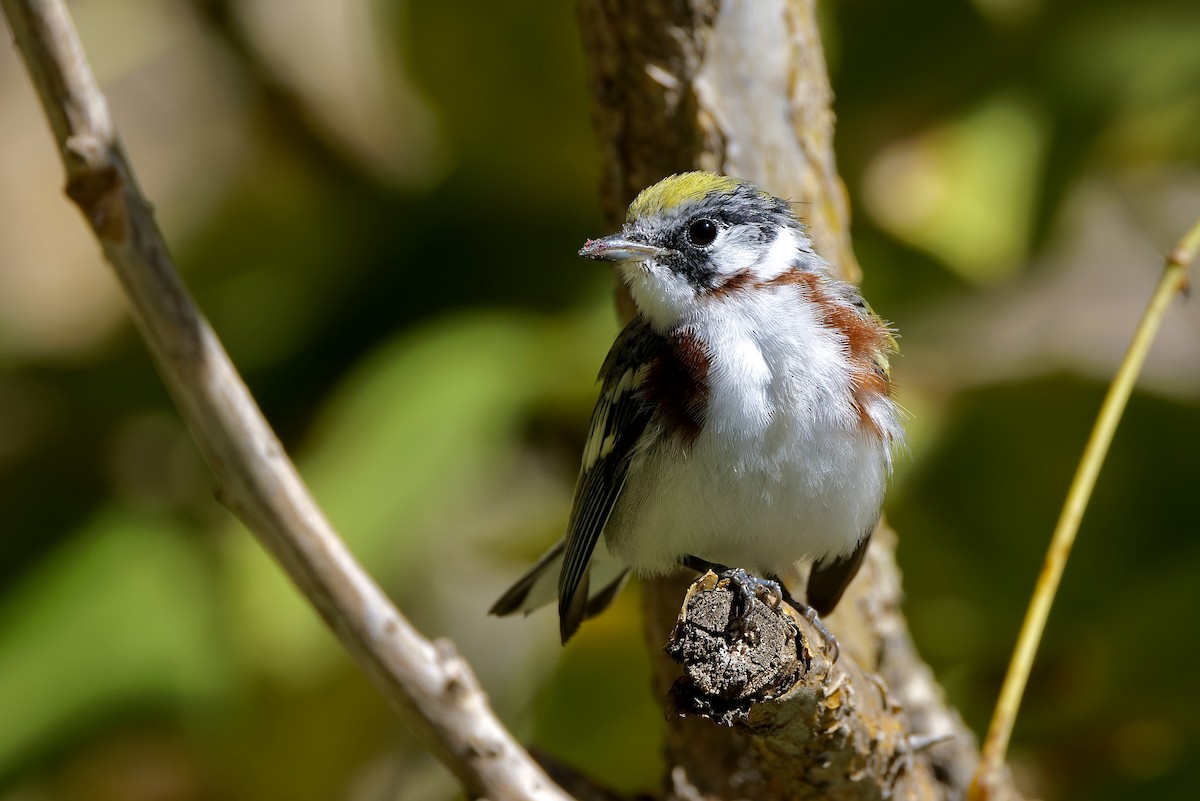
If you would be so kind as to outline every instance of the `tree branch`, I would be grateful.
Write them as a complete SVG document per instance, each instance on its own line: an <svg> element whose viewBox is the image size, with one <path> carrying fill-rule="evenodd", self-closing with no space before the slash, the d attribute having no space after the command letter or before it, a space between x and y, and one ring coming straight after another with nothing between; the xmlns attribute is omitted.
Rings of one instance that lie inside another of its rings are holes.
<svg viewBox="0 0 1200 801"><path fill-rule="evenodd" d="M678 611L688 582L675 579L646 581L646 628L660 692L673 692L681 717L673 718L666 734L671 786L675 798L952 798L962 796L978 758L975 742L917 654L900 609L900 577L894 559L895 535L883 526L876 533L864 567L828 623L842 643L842 656L835 666L805 645L822 641L806 620L797 621L802 639L797 649L790 621L761 609L757 645L729 637L722 622L729 606L721 588L697 582ZM699 168L725 172L754 181L773 194L794 199L819 252L849 281L859 276L850 244L848 204L834 161L832 97L812 0L581 0L580 15L593 92L593 116L602 151L603 207L614 226L637 190L673 172ZM679 685L680 669L661 649L673 631L672 649L683 661L689 680ZM1006 780L1001 797L1017 797ZM621 299L623 313L631 313L628 297Z"/></svg>
<svg viewBox="0 0 1200 801"><path fill-rule="evenodd" d="M710 574L691 584L665 650L684 670L670 690L673 712L706 719L727 729L710 729L698 738L694 728L678 740L675 751L695 758L698 786L713 788L715 777L707 774L718 731L732 732L746 750L741 762L755 764L762 787L750 795L761 798L926 799L960 797L978 760L974 739L956 714L945 705L933 676L914 651L900 609L898 570L893 562L894 533L880 528L870 559L844 602L853 605L856 615L839 616L838 633L846 640L842 657L831 664L820 633L786 606L775 608L755 600L747 635L728 625L732 592ZM999 798L1015 798L1006 776Z"/></svg>
<svg viewBox="0 0 1200 801"><path fill-rule="evenodd" d="M521 748L492 713L472 671L448 642L431 643L418 633L360 567L327 522L212 331L179 278L149 206L137 185L102 97L62 0L0 0L59 147L67 173L67 193L86 217L131 302L132 314L184 419L220 483L219 497L248 527L276 559L415 734L453 772L473 798L560 800L568 798Z"/></svg>
<svg viewBox="0 0 1200 801"><path fill-rule="evenodd" d="M756 598L752 603L749 626L730 625L735 593L711 572L695 583L689 591L666 649L685 669L685 677L677 681L672 692L676 710L728 726L749 739L765 787L751 794L758 797L866 799L939 797L933 772L915 756L921 743L911 738L911 722L887 685L850 658L831 662L820 639L812 639L812 631L787 605L771 606Z"/></svg>

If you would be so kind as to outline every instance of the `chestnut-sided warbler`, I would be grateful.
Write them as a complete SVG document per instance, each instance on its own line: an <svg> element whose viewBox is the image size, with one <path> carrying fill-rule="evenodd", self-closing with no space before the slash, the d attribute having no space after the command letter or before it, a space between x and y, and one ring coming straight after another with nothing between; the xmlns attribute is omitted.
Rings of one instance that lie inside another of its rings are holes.
<svg viewBox="0 0 1200 801"><path fill-rule="evenodd" d="M630 206L622 232L585 243L579 255L615 264L636 305L637 315L618 335L599 374L602 388L592 419L565 538L549 550L492 608L493 615L529 611L558 597L562 642L612 600L630 570L641 575L661 575L681 567L726 566L774 580L803 558L814 562L807 587L807 602L819 615L832 611L859 567L880 512L893 451L903 437L898 408L891 398L888 358L896 347L890 328L872 312L853 286L831 278L789 204L744 181L711 173L693 172L671 176L642 191Z"/></svg>

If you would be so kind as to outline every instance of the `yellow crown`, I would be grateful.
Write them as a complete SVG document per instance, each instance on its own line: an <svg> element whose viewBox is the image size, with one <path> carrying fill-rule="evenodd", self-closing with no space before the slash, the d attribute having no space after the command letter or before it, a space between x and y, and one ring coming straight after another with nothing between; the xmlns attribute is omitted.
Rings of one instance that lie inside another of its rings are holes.
<svg viewBox="0 0 1200 801"><path fill-rule="evenodd" d="M629 223L645 217L659 215L686 204L696 202L717 193L730 194L745 183L737 179L709 172L696 171L672 175L641 191L629 207L627 218Z"/></svg>

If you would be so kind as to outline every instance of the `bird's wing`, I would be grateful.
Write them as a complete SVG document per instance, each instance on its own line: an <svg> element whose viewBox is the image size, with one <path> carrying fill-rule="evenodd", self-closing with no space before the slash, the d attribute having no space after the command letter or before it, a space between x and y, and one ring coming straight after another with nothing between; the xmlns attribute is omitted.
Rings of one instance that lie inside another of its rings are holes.
<svg viewBox="0 0 1200 801"><path fill-rule="evenodd" d="M587 615L588 566L592 553L626 481L630 463L654 410L654 404L642 390L653 359L662 345L662 338L641 320L635 320L622 331L613 346L600 373L601 393L593 414L566 534L563 563L558 586L560 630L564 644Z"/></svg>
<svg viewBox="0 0 1200 801"><path fill-rule="evenodd" d="M857 545L852 553L830 560L813 564L806 589L806 601L819 615L824 616L832 612L837 605L849 584L861 568L872 536L873 526Z"/></svg>

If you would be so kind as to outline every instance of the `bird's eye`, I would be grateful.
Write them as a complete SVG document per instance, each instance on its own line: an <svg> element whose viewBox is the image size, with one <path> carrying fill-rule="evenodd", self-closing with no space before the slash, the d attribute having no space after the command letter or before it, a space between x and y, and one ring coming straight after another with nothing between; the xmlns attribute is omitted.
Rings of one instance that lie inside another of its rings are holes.
<svg viewBox="0 0 1200 801"><path fill-rule="evenodd" d="M701 218L690 223L687 233L690 243L695 246L700 247L704 247L712 243L715 239L718 233L718 228L715 222L706 218Z"/></svg>

